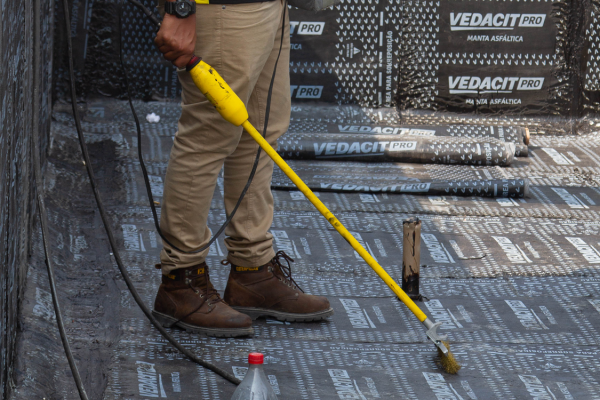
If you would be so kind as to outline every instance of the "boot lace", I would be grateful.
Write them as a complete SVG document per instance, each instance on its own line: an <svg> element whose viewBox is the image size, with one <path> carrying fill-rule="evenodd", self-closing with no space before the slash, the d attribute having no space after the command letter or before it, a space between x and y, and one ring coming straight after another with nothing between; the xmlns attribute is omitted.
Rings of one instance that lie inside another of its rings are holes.
<svg viewBox="0 0 600 400"><path fill-rule="evenodd" d="M275 271L274 269L275 274L282 282L291 287L295 287L304 293L304 291L293 278L292 275L291 266L290 262L294 262L295 261L282 250L277 252L275 256L271 261L272 265L276 266ZM277 272L281 273L281 277L279 277ZM284 265L281 260L284 260L286 264Z"/></svg>
<svg viewBox="0 0 600 400"><path fill-rule="evenodd" d="M185 319L196 312L206 303L210 307L217 303L224 301L220 296L217 290L213 286L210 282L209 275L207 266L206 268L205 266L203 275L205 279L205 288L193 285L200 275L194 277L186 278L185 281L189 288L193 290L200 298L205 300L200 302L198 306L192 311L181 317L174 322L169 325L169 329L178 323Z"/></svg>
<svg viewBox="0 0 600 400"><path fill-rule="evenodd" d="M278 251L275 256L271 261L272 266L267 264L270 272L273 272L276 277L283 283L290 287L299 289L300 291L304 293L304 291L297 283L292 277L291 266L290 262L294 262L294 260L290 257L283 251ZM231 261L226 260L222 260L221 264L226 266L228 265L232 265ZM286 264L285 266L281 261L281 259L285 260Z"/></svg>
<svg viewBox="0 0 600 400"><path fill-rule="evenodd" d="M204 269L205 286L204 288L196 286L194 286L196 279L187 279L187 283L190 288L201 298L206 298L206 301L209 307L219 302L223 301L218 292L214 287L210 281L208 269L206 266ZM200 308L202 304L194 311L195 312ZM199 276L195 277L198 278Z"/></svg>

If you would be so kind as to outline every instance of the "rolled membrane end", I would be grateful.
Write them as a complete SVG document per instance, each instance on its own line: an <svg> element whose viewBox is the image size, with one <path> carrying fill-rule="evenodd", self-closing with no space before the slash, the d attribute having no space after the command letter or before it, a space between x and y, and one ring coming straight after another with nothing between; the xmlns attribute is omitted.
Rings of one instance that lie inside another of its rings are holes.
<svg viewBox="0 0 600 400"><path fill-rule="evenodd" d="M512 162L515 156L516 145L514 143L510 142L505 142L505 146L507 153L506 165L510 165Z"/></svg>
<svg viewBox="0 0 600 400"><path fill-rule="evenodd" d="M528 198L529 198L529 193L530 181L528 178L524 178L523 189L523 197Z"/></svg>
<svg viewBox="0 0 600 400"><path fill-rule="evenodd" d="M530 139L530 133L529 128L524 128L525 130L524 139L524 143L525 145L529 145Z"/></svg>

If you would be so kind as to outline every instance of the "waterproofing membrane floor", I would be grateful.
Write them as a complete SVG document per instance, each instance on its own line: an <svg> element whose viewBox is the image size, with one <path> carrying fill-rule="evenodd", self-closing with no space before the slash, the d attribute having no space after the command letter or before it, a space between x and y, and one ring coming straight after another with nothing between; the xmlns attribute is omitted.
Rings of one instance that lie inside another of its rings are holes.
<svg viewBox="0 0 600 400"><path fill-rule="evenodd" d="M265 352L265 370L280 399L600 399L600 184L600 137L589 131L585 137L533 136L529 158L517 158L510 168L395 164L372 164L296 161L290 164L305 178L326 182L328 174L350 182L375 179L468 179L472 176L528 177L532 184L529 199L322 192L318 194L398 282L401 278L402 220L415 215L422 219L421 292L430 301L418 303L427 314L442 322L453 351L464 367L456 377L442 373L436 364L436 348L426 340L423 327L329 225L296 190L275 190L274 246L295 258L294 277L308 293L328 295L336 313L329 320L317 323L283 323L272 320L255 320L255 337L243 339L210 339L174 330L174 336L200 356L243 377L248 351ZM53 256L67 329L90 399L230 399L235 386L183 358L153 329L131 297L114 264L87 181L68 107L59 104L55 109L45 183ZM125 264L146 304L152 305L161 273L154 268L161 247L151 217L136 156L138 145L131 116L124 101L89 101L83 125L102 192L110 213ZM15 399L78 399L58 336L47 281L39 232L33 238L32 258L22 310L22 330L18 349ZM141 117L152 111L162 116L159 124L143 123L143 149L158 201L179 110L178 104L141 103L136 106ZM207 260L216 289L224 290L228 271L218 263L226 255L222 238L212 248ZM223 222L222 180L218 182L208 223L214 228ZM303 107L294 108L292 127L301 130ZM339 121L356 121L356 109L340 113ZM273 186L284 185L285 177L276 171ZM570 162L565 161L543 148L553 148Z"/></svg>

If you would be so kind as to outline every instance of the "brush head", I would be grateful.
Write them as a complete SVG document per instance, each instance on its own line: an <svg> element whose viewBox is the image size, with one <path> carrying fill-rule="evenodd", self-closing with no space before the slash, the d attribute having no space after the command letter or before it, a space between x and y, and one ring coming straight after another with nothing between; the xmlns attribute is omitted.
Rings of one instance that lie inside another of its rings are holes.
<svg viewBox="0 0 600 400"><path fill-rule="evenodd" d="M449 342L443 341L444 346L449 350L445 355L438 347L438 355L440 359L440 363L442 368L446 373L453 374L457 374L460 369L461 369L461 365L457 362L450 350Z"/></svg>

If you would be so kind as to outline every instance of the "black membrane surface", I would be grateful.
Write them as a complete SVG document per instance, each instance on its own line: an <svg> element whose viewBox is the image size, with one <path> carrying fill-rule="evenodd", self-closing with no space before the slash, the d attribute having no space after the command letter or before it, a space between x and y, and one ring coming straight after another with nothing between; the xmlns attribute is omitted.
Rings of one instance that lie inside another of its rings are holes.
<svg viewBox="0 0 600 400"><path fill-rule="evenodd" d="M442 332L448 335L453 353L464 367L456 377L443 373L436 364L436 348L427 341L423 327L297 190L273 190L276 210L272 229L276 250L284 250L297 261L293 265L294 278L306 292L328 296L336 314L320 323L284 323L272 320L255 320L255 337L243 339L210 339L174 330L177 339L204 358L243 377L249 351L265 352L265 371L280 399L553 399L600 399L600 244L599 137L590 129L584 137L533 135L527 158L516 158L510 167L489 167L296 160L290 163L300 176L316 184L343 183L450 181L464 179L530 179L529 198L494 198L445 195L342 192L319 192L319 197L355 235L397 282L401 277L402 220L417 215L422 221L421 292L429 301L417 303L429 316L444 323ZM90 191L78 147L72 118L59 106L55 108L45 181L53 255L67 328L88 391L93 399L230 399L235 386L183 358L150 325L132 299L116 269ZM83 125L103 196L109 209L125 263L146 304L152 305L161 274L155 268L161 246L153 225L136 156L135 130L125 102L113 101L88 102ZM38 232L34 237L33 254L23 306L18 378L14 399L53 398L77 399L77 395L56 330ZM157 201L161 200L163 179L180 106L173 103L137 103L140 118L153 111L162 117L160 123L143 123L143 148ZM207 259L216 289L223 291L229 271L219 263L226 251L223 239L217 240ZM215 229L225 218L222 202L222 179L218 180L208 224ZM272 183L277 188L286 185L285 178L277 169ZM325 118L343 122L346 109ZM300 110L293 114L293 124L298 124Z"/></svg>

